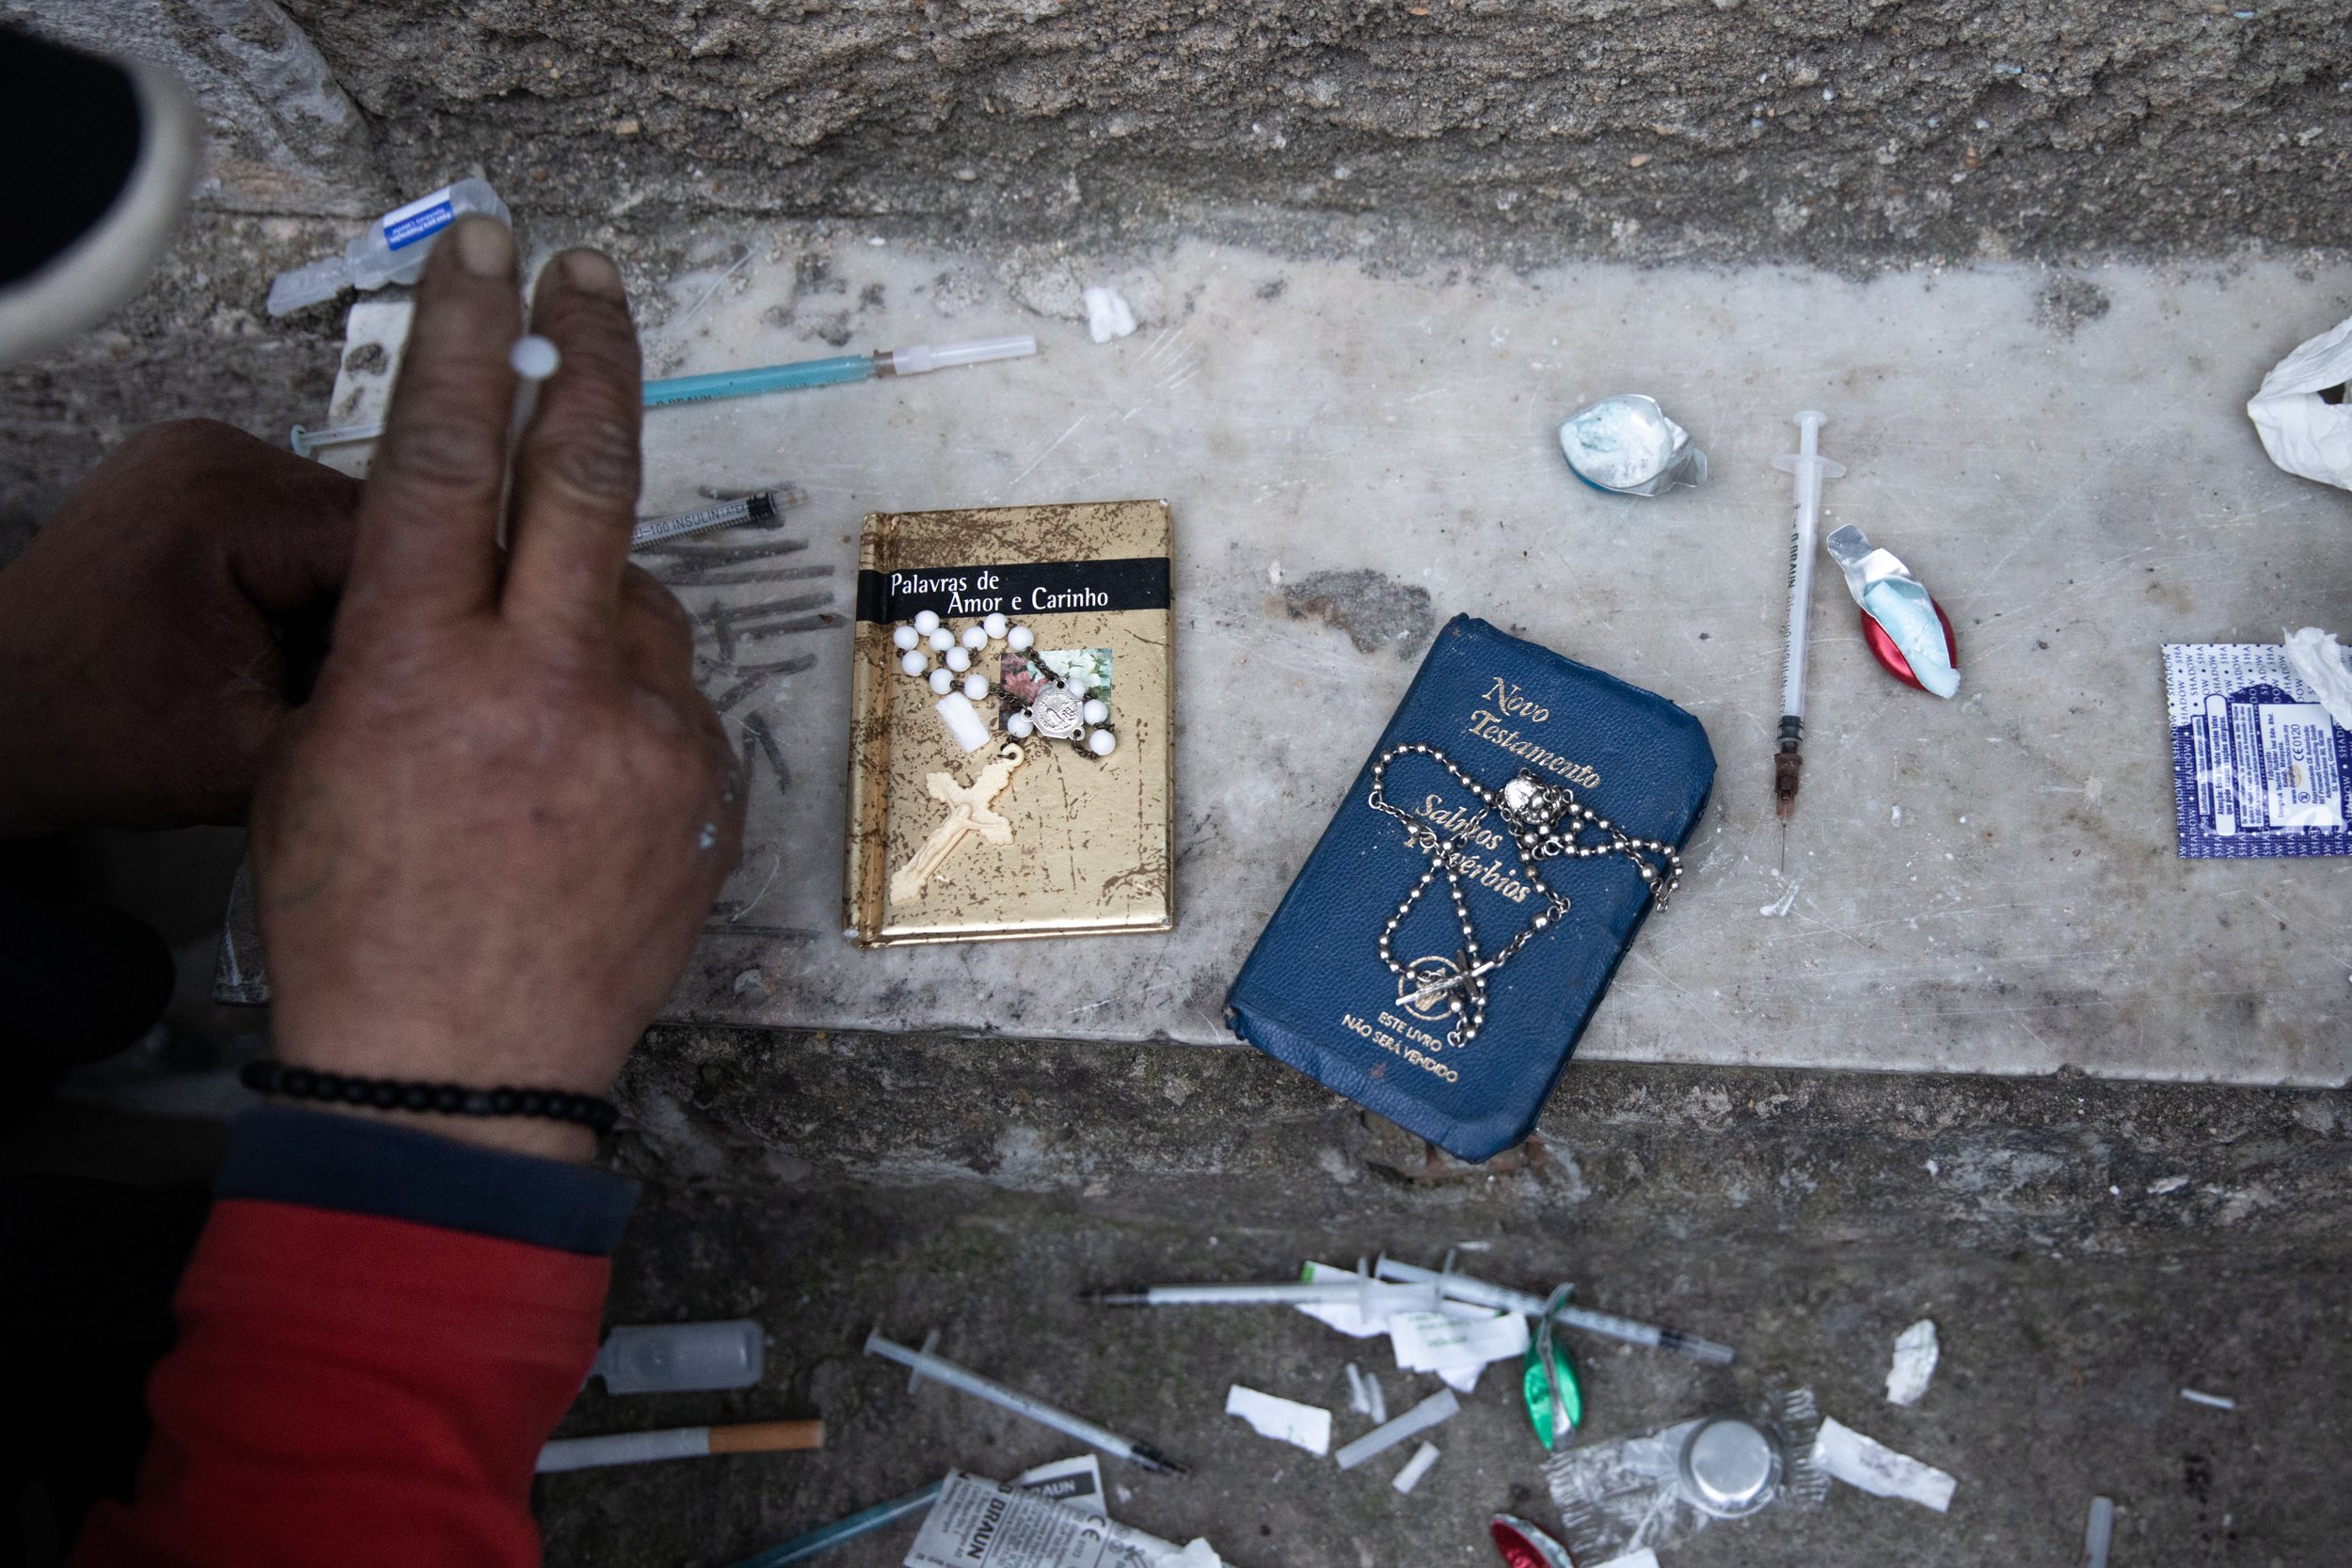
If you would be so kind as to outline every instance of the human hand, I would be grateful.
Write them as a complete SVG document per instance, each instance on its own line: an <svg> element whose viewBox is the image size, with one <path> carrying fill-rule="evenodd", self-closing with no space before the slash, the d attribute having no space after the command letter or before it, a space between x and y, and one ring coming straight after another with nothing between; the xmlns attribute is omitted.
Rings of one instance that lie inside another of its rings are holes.
<svg viewBox="0 0 2352 1568"><path fill-rule="evenodd" d="M531 326L562 351L517 451L506 556L494 545L515 381L506 355L522 331L511 236L494 220L463 217L436 248L424 271L404 365L359 510L358 539L331 655L254 802L253 847L258 912L273 986L276 1054L288 1065L356 1074L603 1093L675 980L739 848L741 811L724 729L692 682L690 623L669 592L626 562L639 485L640 356L618 272L595 251L566 251L540 274ZM417 1123L437 1133L544 1154L583 1159L593 1147L585 1129L548 1121L437 1116Z"/></svg>
<svg viewBox="0 0 2352 1568"><path fill-rule="evenodd" d="M266 751L289 714L288 674L329 616L348 566L359 486L347 477L212 420L185 420L147 428L120 445L89 476L0 578L0 837L81 825L143 828L241 822Z"/></svg>

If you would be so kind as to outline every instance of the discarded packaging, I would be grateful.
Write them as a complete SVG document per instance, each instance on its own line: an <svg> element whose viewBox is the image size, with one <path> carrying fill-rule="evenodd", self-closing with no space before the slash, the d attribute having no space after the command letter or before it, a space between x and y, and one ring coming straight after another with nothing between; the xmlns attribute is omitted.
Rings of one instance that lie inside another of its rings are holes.
<svg viewBox="0 0 2352 1568"><path fill-rule="evenodd" d="M1529 1348L1530 1337L1527 1320L1516 1313L1499 1312L1470 1319L1438 1312L1409 1312L1391 1319L1391 1333L1400 1369L1410 1371L1431 1371L1443 1377L1450 1373L1472 1373L1489 1362L1518 1357Z"/></svg>
<svg viewBox="0 0 2352 1568"><path fill-rule="evenodd" d="M2164 647L2180 850L2182 858L2249 858L2352 855L2345 816L2347 786L2352 784L2352 732L2337 724L2277 644L2169 644Z"/></svg>
<svg viewBox="0 0 2352 1568"><path fill-rule="evenodd" d="M1333 1458L1341 1470L1348 1469L1456 1415L1461 1407L1453 1390L1448 1388L1429 1398L1406 1412L1339 1449Z"/></svg>
<svg viewBox="0 0 2352 1568"><path fill-rule="evenodd" d="M764 1367L765 1335L757 1322L745 1319L707 1323L615 1327L608 1337L589 1374L603 1380L607 1392L614 1394L734 1389L751 1386L758 1383Z"/></svg>
<svg viewBox="0 0 2352 1568"><path fill-rule="evenodd" d="M1400 1494L1409 1495L1440 1457L1440 1450L1425 1441L1420 1444L1414 1454L1399 1471L1391 1481L1392 1488Z"/></svg>
<svg viewBox="0 0 2352 1568"><path fill-rule="evenodd" d="M536 1472L543 1473L725 1454L810 1450L823 1447L823 1422L817 1420L794 1420L654 1430L593 1437L551 1440L543 1445L535 1464Z"/></svg>
<svg viewBox="0 0 2352 1568"><path fill-rule="evenodd" d="M1842 570L1851 594L1861 609L1866 640L1874 657L1898 679L1947 700L1957 692L1960 681L1954 635L1947 616L1899 558L1883 548L1873 548L1859 529L1848 524L1832 531L1823 541L1825 550Z"/></svg>
<svg viewBox="0 0 2352 1568"><path fill-rule="evenodd" d="M1811 1459L1820 1419L1809 1388L1771 1395L1747 1416L1721 1414L1676 1423L1646 1433L1558 1453L1546 1466L1547 1479L1566 1530L1567 1544L1576 1562L1603 1562L1645 1547L1665 1546L1718 1520L1748 1517L1778 1502L1802 1507L1819 1503L1826 1494L1827 1479Z"/></svg>
<svg viewBox="0 0 2352 1568"><path fill-rule="evenodd" d="M951 1471L904 1562L905 1568L1219 1568L1219 1559L1200 1541L1184 1548L1133 1528L1060 1504L1014 1485Z"/></svg>
<svg viewBox="0 0 2352 1568"><path fill-rule="evenodd" d="M1957 1484L1953 1476L1889 1449L1829 1418L1821 1421L1813 1454L1814 1462L1825 1474L1873 1495L1911 1500L1940 1513L1947 1512Z"/></svg>
<svg viewBox="0 0 2352 1568"><path fill-rule="evenodd" d="M1655 400L1641 394L1607 398L1571 416L1559 427L1558 439L1574 475L1591 486L1608 493L1658 496L1677 485L1697 486L1708 477L1706 454L1690 442L1689 433L1668 417Z"/></svg>
<svg viewBox="0 0 2352 1568"><path fill-rule="evenodd" d="M943 1480L904 1497L866 1509L732 1564L730 1568L786 1568L933 1505L946 1486ZM1041 1465L1017 1477L1013 1484L1019 1490L1098 1519L1106 1519L1099 1464L1094 1454ZM1168 1568L1180 1560L1163 1559L1156 1568Z"/></svg>
<svg viewBox="0 0 2352 1568"><path fill-rule="evenodd" d="M1888 1402L1902 1406L1914 1405L1925 1395L1938 1362L1940 1351L1935 1324L1930 1320L1921 1320L1904 1330L1895 1343L1892 1363L1885 1381L1885 1396Z"/></svg>
<svg viewBox="0 0 2352 1568"><path fill-rule="evenodd" d="M2306 627L2284 636L2284 652L2288 665L2312 691L2338 727L2352 731L2352 664L2347 664L2347 655L2334 635L2316 627Z"/></svg>
<svg viewBox="0 0 2352 1568"><path fill-rule="evenodd" d="M2100 1497L2092 1498L2087 1521L2082 1568L2107 1568L2114 1516L2113 1499Z"/></svg>
<svg viewBox="0 0 2352 1568"><path fill-rule="evenodd" d="M2352 378L2352 319L2303 343L2268 372L2247 409L2266 451L2278 466L2288 472L2344 488L2352 488L2352 407L2345 404L2344 388Z"/></svg>
<svg viewBox="0 0 2352 1568"><path fill-rule="evenodd" d="M1332 1419L1329 1410L1266 1394L1234 1384L1230 1387L1224 1413L1245 1419L1262 1436L1294 1445L1320 1457L1328 1452Z"/></svg>
<svg viewBox="0 0 2352 1568"><path fill-rule="evenodd" d="M1534 1433L1549 1452L1570 1441L1582 1415L1581 1392L1571 1357L1554 1341L1555 1311L1570 1288L1563 1285L1548 1304L1539 1327L1523 1361L1521 1393Z"/></svg>

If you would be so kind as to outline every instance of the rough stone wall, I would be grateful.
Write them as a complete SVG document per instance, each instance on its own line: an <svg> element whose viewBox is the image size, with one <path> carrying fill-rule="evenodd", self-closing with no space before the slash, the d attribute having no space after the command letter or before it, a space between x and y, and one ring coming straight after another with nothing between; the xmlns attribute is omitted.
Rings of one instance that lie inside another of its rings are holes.
<svg viewBox="0 0 2352 1568"><path fill-rule="evenodd" d="M2342 245L2352 135L2352 31L2337 0L2229 6L1970 0L687 0L666 7L553 5L545 0L286 0L378 133L404 188L477 164L521 201L580 213L874 214L984 235L1118 234L1203 222L1285 238L1300 219L1348 219L1328 231L1378 247L1437 230L1538 259L1573 253L1723 260L1767 256L1849 264L1934 256L2046 255L2087 248Z"/></svg>

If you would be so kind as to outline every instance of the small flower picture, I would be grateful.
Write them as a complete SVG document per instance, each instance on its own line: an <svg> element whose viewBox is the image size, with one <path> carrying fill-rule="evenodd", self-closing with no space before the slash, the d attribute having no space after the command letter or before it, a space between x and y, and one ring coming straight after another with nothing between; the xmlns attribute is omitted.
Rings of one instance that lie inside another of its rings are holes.
<svg viewBox="0 0 2352 1568"><path fill-rule="evenodd" d="M1112 686L1112 652L1107 649L1052 650L1033 649L1021 653L1007 652L1002 656L1000 685L1003 695L999 714L1014 712L1034 705L1041 691L1062 683L1076 699L1110 702Z"/></svg>

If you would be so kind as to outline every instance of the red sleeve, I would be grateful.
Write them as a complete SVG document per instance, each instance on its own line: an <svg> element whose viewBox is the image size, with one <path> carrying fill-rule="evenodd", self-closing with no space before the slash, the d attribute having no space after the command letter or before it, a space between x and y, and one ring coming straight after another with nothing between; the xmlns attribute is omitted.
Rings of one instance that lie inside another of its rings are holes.
<svg viewBox="0 0 2352 1568"><path fill-rule="evenodd" d="M540 1546L528 1496L537 1450L576 1394L596 1354L608 1259L400 1219L272 1201L218 1200L176 1295L180 1340L152 1375L149 1396L155 1427L132 1505L102 1504L91 1513L72 1560L75 1568L210 1564L417 1568L419 1564L536 1565Z"/></svg>

